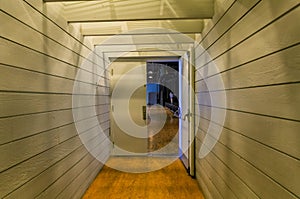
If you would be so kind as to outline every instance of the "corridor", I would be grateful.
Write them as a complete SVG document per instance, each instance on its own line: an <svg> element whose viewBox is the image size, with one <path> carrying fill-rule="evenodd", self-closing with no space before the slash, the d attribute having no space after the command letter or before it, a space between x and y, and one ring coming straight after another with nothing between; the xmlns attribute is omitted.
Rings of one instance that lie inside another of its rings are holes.
<svg viewBox="0 0 300 199"><path fill-rule="evenodd" d="M300 0L0 0L0 199L24 199L132 198L269 199L300 199L300 189L300 14ZM161 116L157 112L167 110L167 115Z"/></svg>
<svg viewBox="0 0 300 199"><path fill-rule="evenodd" d="M111 199L116 198L132 198L167 199L180 198L178 199L195 198L204 199L202 192L200 190L196 180L191 178L179 158L169 157L172 156L178 156L178 145L179 140L173 137L177 135L178 127L178 118L168 109L156 108L155 115L167 113L167 119L163 128L154 136L149 136L148 141L148 147L149 153L147 156L139 157L111 157L84 195L83 199L94 198L107 198ZM174 141L174 145L171 150L167 153L156 155L150 153L170 143ZM148 129L150 135L153 129ZM171 163L165 162L168 158ZM134 171L133 173L123 171Z"/></svg>

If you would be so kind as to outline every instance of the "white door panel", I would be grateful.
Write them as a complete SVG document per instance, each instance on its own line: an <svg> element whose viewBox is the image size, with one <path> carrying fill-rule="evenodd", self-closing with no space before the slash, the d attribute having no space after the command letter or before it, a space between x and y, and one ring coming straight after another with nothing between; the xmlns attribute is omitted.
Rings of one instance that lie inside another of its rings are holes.
<svg viewBox="0 0 300 199"><path fill-rule="evenodd" d="M143 117L143 109L146 105L146 86L145 88L146 80L145 73L146 67L144 63L136 62L114 62L111 67L113 73L110 78L112 94L111 104L112 108L111 113L111 131L114 143L113 154L117 156L126 155L147 155L148 142L147 137L147 129L146 122Z"/></svg>
<svg viewBox="0 0 300 199"><path fill-rule="evenodd" d="M180 148L182 152L182 158L181 158L186 168L189 168L189 162L188 164L189 154L189 103L189 57L187 53L186 53L181 60L181 62L179 72L181 74L179 84L180 84L179 93L179 97L180 117L179 125L180 133Z"/></svg>
<svg viewBox="0 0 300 199"><path fill-rule="evenodd" d="M185 166L188 170L190 175L195 176L194 169L194 141L193 143L194 137L194 123L193 119L194 105L194 94L193 89L194 89L193 85L194 77L193 62L194 56L187 52L182 58L180 62L179 72L181 75L179 85L180 85L179 92L180 119L179 124L180 148L182 152L181 159Z"/></svg>

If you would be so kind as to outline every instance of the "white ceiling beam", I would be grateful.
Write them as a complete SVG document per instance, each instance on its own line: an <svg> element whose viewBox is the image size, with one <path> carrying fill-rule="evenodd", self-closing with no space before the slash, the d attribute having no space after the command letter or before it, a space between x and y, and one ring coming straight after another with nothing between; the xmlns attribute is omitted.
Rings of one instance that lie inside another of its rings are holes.
<svg viewBox="0 0 300 199"><path fill-rule="evenodd" d="M167 51L174 52L186 52L186 50L185 50L169 49L168 51L164 50L154 49L148 49L150 50L144 49L140 49L142 50L134 50L129 52L169 52ZM121 53L125 52L125 53L129 51L124 50L120 50L116 49L116 50L105 51L102 53Z"/></svg>
<svg viewBox="0 0 300 199"><path fill-rule="evenodd" d="M100 45L95 45L95 47L96 51L100 53L110 51L114 51L118 50L119 51L123 51L127 52L140 50L145 49L156 49L168 51L178 50L182 50L187 51L193 45L189 44L158 44L137 45L131 44L133 45L123 45L119 46L109 45L104 46Z"/></svg>
<svg viewBox="0 0 300 199"><path fill-rule="evenodd" d="M179 20L184 19L201 19L212 18L214 11L214 0L192 0L188 1L178 0L167 0L168 4L163 7L163 12L161 12L161 0L138 0L122 1L121 0L117 1L104 2L98 1L87 1L75 4L65 4L65 17L69 23L97 22L129 21L161 20L164 19L174 20L175 19ZM173 5L171 7L167 5Z"/></svg>
<svg viewBox="0 0 300 199"><path fill-rule="evenodd" d="M182 42L170 43L172 42L168 43L149 43L146 42L142 43L128 43L124 44L120 43L103 43L95 46L126 46L130 45L129 46L133 45L137 46L144 45L174 45L189 44L194 44L194 42Z"/></svg>
<svg viewBox="0 0 300 199"><path fill-rule="evenodd" d="M161 35L178 35L182 34L187 35L193 38L194 36L191 35L197 34L200 32L182 32L166 33L160 33L150 32L148 33L124 33L116 34L118 33L114 34L101 33L87 34L81 34L84 36L104 37L119 36L137 36L139 35L144 36Z"/></svg>
<svg viewBox="0 0 300 199"><path fill-rule="evenodd" d="M82 35L87 36L109 36L122 34L126 35L145 34L151 35L168 33L171 34L176 34L180 33L187 34L192 34L201 33L203 29L204 25L203 20L159 20L155 21L123 22L105 22L85 23L81 24L81 31ZM149 30L149 26L151 28L158 28L153 31ZM126 32L124 31L124 27L126 27ZM135 31L135 30L139 29L139 32ZM143 31L142 29L148 29Z"/></svg>
<svg viewBox="0 0 300 199"><path fill-rule="evenodd" d="M103 0L42 0L47 3L48 2L77 2L92 1L105 1Z"/></svg>
<svg viewBox="0 0 300 199"><path fill-rule="evenodd" d="M139 62L156 61L178 61L180 57L181 56L134 56L130 57L109 57L110 62Z"/></svg>
<svg viewBox="0 0 300 199"><path fill-rule="evenodd" d="M152 34L150 38L148 34L144 35L124 35L104 36L91 36L90 39L94 45L98 44L107 43L111 43L134 44L135 42L144 41L146 40L148 43L157 41L164 41L161 43L166 43L167 40L169 44L170 42L174 42L173 43L184 41L194 42L196 38L194 34L156 34ZM156 39L158 40L153 40Z"/></svg>
<svg viewBox="0 0 300 199"><path fill-rule="evenodd" d="M97 43L103 46L112 45L142 45L151 44L149 45L156 44L192 44L195 42L192 38L182 34L178 34L174 35L162 34L164 35L150 35L152 36L146 35L126 35L120 36L118 35L110 37L94 37L90 40L95 44Z"/></svg>
<svg viewBox="0 0 300 199"><path fill-rule="evenodd" d="M118 51L112 52L107 52L109 51L103 52L103 55L108 58L112 58L114 59L121 58L121 59L125 58L140 57L138 56L150 58L149 57L155 58L160 57L179 57L183 56L186 51L187 50L158 50L160 49L153 50L141 49L143 50L126 51L116 52Z"/></svg>
<svg viewBox="0 0 300 199"><path fill-rule="evenodd" d="M138 55L143 56L175 56L179 56L179 54L185 54L183 53L187 51L133 51L129 52L104 52L104 54L108 57L129 57Z"/></svg>

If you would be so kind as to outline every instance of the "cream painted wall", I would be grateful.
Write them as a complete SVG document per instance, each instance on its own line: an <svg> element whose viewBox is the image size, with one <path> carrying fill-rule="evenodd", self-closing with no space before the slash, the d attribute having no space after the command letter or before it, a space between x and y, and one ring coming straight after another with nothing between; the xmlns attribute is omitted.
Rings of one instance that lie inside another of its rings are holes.
<svg viewBox="0 0 300 199"><path fill-rule="evenodd" d="M299 143L300 137L299 131L300 127L300 77L299 56L300 26L298 22L300 18L299 1L295 0L286 1L282 0L275 1L269 0L230 0L224 1L216 0L216 12L214 18L206 21L206 26L196 50L196 90L198 98L196 105L200 108L200 113L197 117L200 123L196 139L196 157L203 143L206 136L210 142L218 141L212 151L204 158L197 157L196 168L197 179L207 199L230 198L267 198L300 198L300 147ZM226 111L226 118L221 136L217 139L214 135L215 132L208 132L209 125L222 126L219 120L211 120L211 112ZM227 99L226 106L212 105L212 100L223 92L221 87L217 87L212 90L208 90L207 85L216 82L219 76L223 80ZM213 64L218 67L219 73L213 69Z"/></svg>
<svg viewBox="0 0 300 199"><path fill-rule="evenodd" d="M94 149L99 156L105 157L109 155L109 144L108 139L96 130L97 121L106 126L105 133L109 133L109 95L108 74L101 66L88 56L93 53L93 48L88 40L82 38L77 27L69 25L60 14L61 7L57 7L52 4L43 4L43 0L16 0L12 1L2 0L0 4L0 35L0 120L0 198L80 198L99 171L102 167L102 163L98 162L86 149L79 138L74 124L72 112L72 94L77 72L82 63L86 62L93 67L85 71L90 76L95 76L99 80L97 89L96 104L86 104L77 108L86 112L91 109L96 109L97 115L82 115L82 121L90 122L82 131L88 140L87 144ZM96 86L96 82L91 79L87 79L80 83ZM98 71L102 68L103 75L99 76ZM92 95L79 95L83 97L96 97Z"/></svg>

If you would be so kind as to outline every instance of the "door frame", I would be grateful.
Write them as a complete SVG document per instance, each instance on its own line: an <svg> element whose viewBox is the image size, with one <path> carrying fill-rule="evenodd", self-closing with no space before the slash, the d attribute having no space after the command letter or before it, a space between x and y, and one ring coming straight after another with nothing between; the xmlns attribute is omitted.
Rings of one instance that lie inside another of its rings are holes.
<svg viewBox="0 0 300 199"><path fill-rule="evenodd" d="M187 158L181 150L180 154L180 158L187 170L190 176L195 176L195 144L194 140L195 136L195 119L194 115L195 111L195 96L194 92L195 88L194 79L195 81L194 59L194 53L193 48L185 53L185 55L184 55L180 58L180 62L179 67L182 67L180 71L182 71L184 66L185 66L184 62L187 62L188 72L187 78L188 84L188 97L187 101L188 107L187 106L188 113L184 113L181 109L180 118L180 120L188 119L188 147L188 156ZM182 129L179 129L179 137L182 138ZM187 56L187 58L186 59L183 57ZM182 94L182 91L179 92ZM180 140L181 144L182 140ZM182 89L181 85L180 88Z"/></svg>
<svg viewBox="0 0 300 199"><path fill-rule="evenodd" d="M195 145L195 133L196 135L195 126L195 67L194 69L195 63L195 51L193 47L192 47L189 52L190 56L189 57L189 90L190 88L189 95L190 93L189 97L190 103L189 101L190 117L189 129L190 143L189 153L190 159L189 164L190 168L189 170L189 174L194 177L195 175L195 163L196 165L195 154L196 150Z"/></svg>

